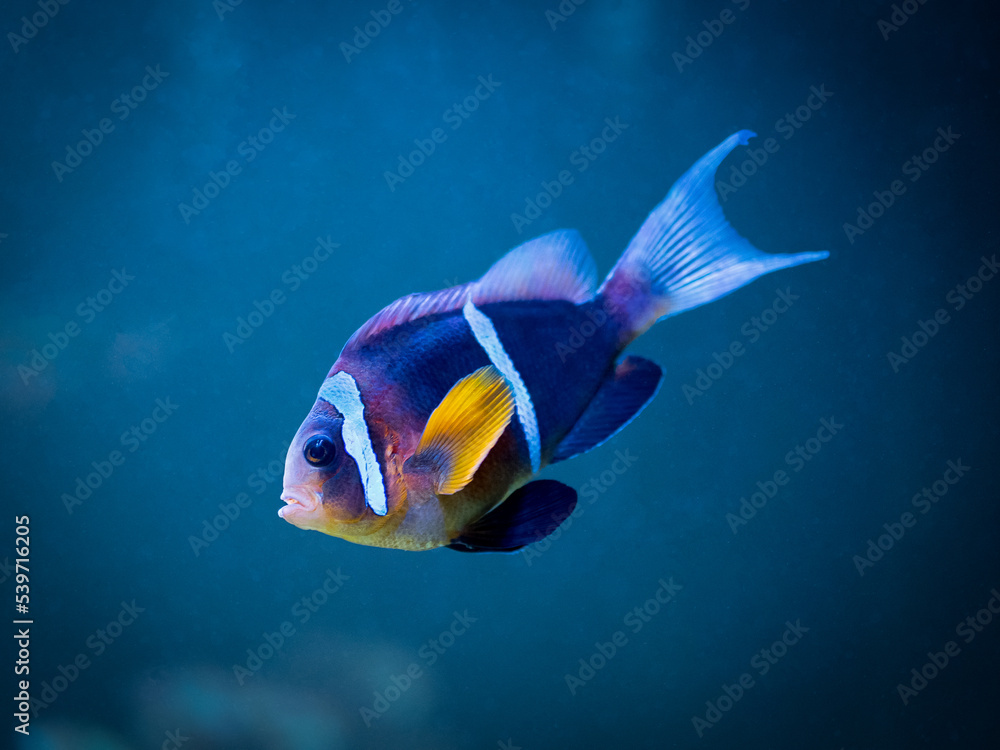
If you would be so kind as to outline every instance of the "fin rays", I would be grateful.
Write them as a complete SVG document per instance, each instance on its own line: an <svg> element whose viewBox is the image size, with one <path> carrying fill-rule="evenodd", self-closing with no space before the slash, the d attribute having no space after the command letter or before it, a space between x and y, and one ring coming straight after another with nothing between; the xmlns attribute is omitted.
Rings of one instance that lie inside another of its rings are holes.
<svg viewBox="0 0 1000 750"><path fill-rule="evenodd" d="M792 254L770 254L760 251L738 233L727 221L715 193L714 176L723 159L739 144L745 145L754 133L745 129L729 137L705 155L675 183L664 200L654 209L636 234L599 291L613 299L621 299L628 313L627 325L631 339L639 335L656 321L715 300L770 272L826 258L827 252L807 252Z"/></svg>
<svg viewBox="0 0 1000 750"><path fill-rule="evenodd" d="M457 382L430 416L413 458L420 462L428 461L437 469L436 492L440 495L451 495L463 489L472 479L476 471L511 420L514 408L513 395L503 375L491 365L479 369Z"/></svg>
<svg viewBox="0 0 1000 750"><path fill-rule="evenodd" d="M595 263L580 235L574 230L557 230L528 241L511 250L494 264L479 280L433 292L411 294L397 300L384 308L361 327L351 338L348 345L361 343L394 326L435 314L457 311L469 300L480 305L495 302L518 300L565 300L577 303L590 299L594 294L597 276Z"/></svg>

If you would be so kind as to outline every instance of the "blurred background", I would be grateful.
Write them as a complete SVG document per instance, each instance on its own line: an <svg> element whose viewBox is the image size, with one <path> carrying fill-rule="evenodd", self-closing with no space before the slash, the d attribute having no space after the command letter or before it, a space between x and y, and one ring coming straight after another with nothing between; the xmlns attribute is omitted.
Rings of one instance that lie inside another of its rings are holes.
<svg viewBox="0 0 1000 750"><path fill-rule="evenodd" d="M996 31L986 3L585 0L538 2L109 2L14 0L3 4L0 221L0 370L4 476L0 586L10 620L30 616L30 735L8 709L1 742L22 748L503 748L608 747L887 748L984 746L997 736L1000 576L997 549L997 236ZM277 517L284 451L347 337L389 301L476 278L509 248L553 228L577 227L605 273L670 185L705 152L742 127L760 134L724 162L716 183L732 225L765 252L829 250L829 260L783 272L655 327L630 349L664 366L663 389L638 420L599 450L543 472L580 490L582 511L551 540L510 556L370 549L295 528ZM30 518L30 610L16 613L16 516ZM18 648L8 635L4 667L16 696Z"/></svg>

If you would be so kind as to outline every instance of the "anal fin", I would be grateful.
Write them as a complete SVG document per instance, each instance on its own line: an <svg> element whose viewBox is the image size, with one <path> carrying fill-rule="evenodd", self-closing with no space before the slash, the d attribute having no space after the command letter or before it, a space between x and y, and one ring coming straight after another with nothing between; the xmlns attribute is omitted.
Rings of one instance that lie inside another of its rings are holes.
<svg viewBox="0 0 1000 750"><path fill-rule="evenodd" d="M555 480L536 480L525 485L514 492L502 503L478 520L466 527L448 546L452 549L467 552L514 552L528 544L541 540L553 532L574 511L578 496L575 490Z"/></svg>
<svg viewBox="0 0 1000 750"><path fill-rule="evenodd" d="M565 460L590 450L606 441L636 417L655 395L662 377L662 370L658 365L646 359L630 355L617 365L613 374L603 382L594 398L568 434L558 445L550 463Z"/></svg>

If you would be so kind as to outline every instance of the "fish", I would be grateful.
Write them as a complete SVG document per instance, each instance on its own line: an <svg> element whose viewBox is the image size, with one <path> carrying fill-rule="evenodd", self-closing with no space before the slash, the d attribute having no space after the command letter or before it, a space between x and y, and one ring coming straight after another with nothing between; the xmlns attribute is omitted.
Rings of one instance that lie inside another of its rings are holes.
<svg viewBox="0 0 1000 750"><path fill-rule="evenodd" d="M547 537L576 509L577 491L561 482L534 478L545 467L595 449L628 425L655 396L664 375L658 364L623 350L656 322L718 299L768 273L828 258L826 250L775 255L759 251L727 222L715 191L714 177L725 156L756 134L741 129L707 153L682 176L650 214L599 287L595 263L578 231L556 230L511 249L478 280L433 292L409 294L390 304L362 325L345 344L287 450L279 516L300 529L318 531L356 544L411 551L444 547L463 552L510 553Z"/></svg>

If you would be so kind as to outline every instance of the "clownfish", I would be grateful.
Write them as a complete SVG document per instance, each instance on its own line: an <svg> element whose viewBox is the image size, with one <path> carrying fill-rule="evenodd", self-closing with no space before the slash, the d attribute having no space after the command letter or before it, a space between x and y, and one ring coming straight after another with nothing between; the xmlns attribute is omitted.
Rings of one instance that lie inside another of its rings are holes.
<svg viewBox="0 0 1000 750"><path fill-rule="evenodd" d="M575 509L577 494L560 481L531 479L546 465L565 460L600 446L636 417L655 395L663 376L660 366L637 355L620 356L625 348L657 321L717 299L770 272L826 258L829 253L766 254L755 248L727 223L716 195L713 179L720 163L734 148L756 134L743 129L710 151L674 184L664 201L653 210L600 287L596 286L596 266L577 231L559 229L511 249L479 280L434 292L407 295L382 309L351 336L322 384L314 404L292 440L286 456L280 517L300 528L315 530L359 544L407 550L423 550L446 546L460 551L512 552L547 536Z"/></svg>

